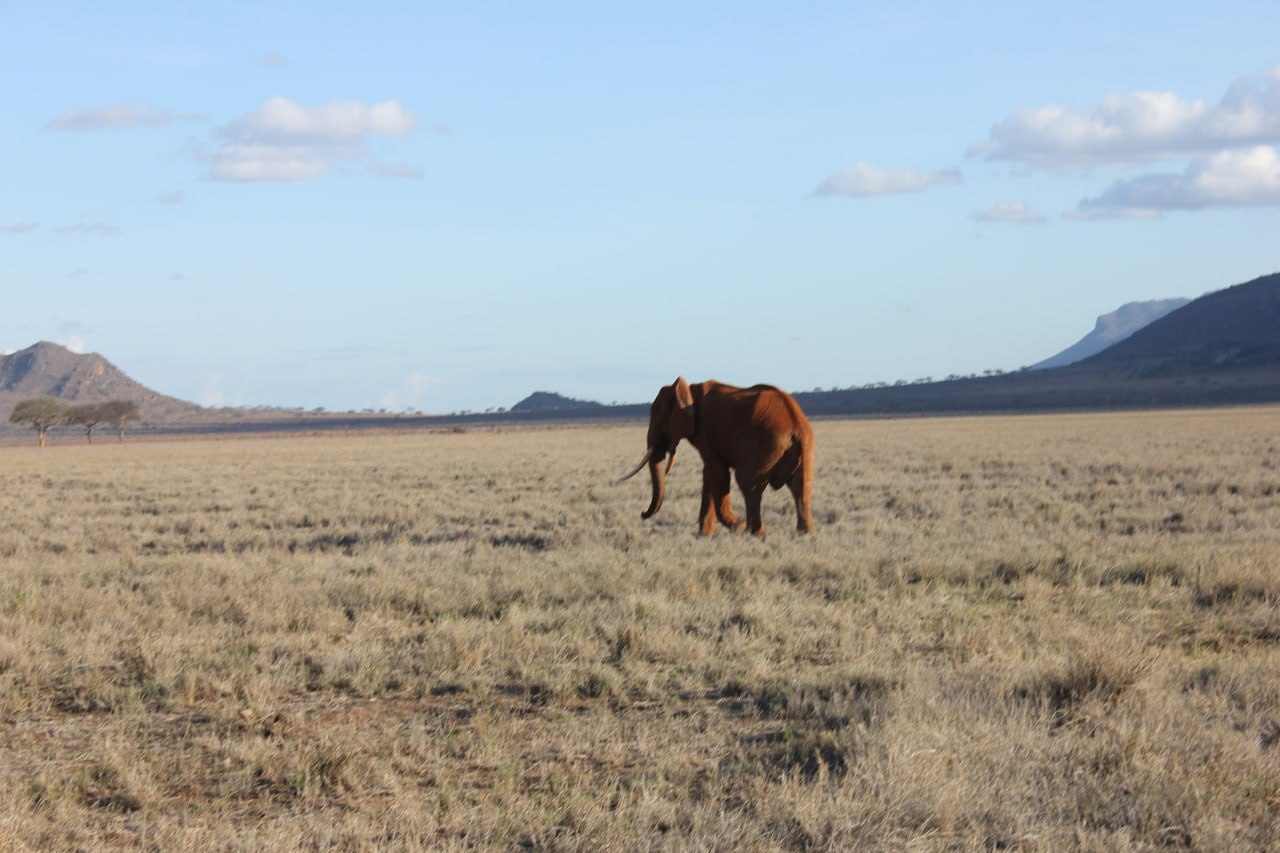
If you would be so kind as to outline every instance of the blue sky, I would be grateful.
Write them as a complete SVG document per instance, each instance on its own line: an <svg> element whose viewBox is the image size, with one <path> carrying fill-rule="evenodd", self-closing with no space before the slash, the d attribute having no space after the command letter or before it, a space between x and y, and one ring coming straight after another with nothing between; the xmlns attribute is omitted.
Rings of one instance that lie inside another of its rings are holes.
<svg viewBox="0 0 1280 853"><path fill-rule="evenodd" d="M193 10L169 3L0 3L0 67L7 93L0 157L0 352L48 339L102 355L159 391L206 404L444 411L508 406L537 389L604 401L644 402L677 375L801 390L1018 367L1048 357L1089 331L1096 316L1133 300L1196 295L1280 269L1280 7L1273 3L985 3L977 10L948 3L638 4L232 3Z"/></svg>

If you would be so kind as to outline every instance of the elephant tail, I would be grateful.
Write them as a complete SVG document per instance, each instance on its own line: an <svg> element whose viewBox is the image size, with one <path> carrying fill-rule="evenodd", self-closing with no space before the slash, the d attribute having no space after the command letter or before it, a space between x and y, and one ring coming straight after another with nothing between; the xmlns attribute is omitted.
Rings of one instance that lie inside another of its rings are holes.
<svg viewBox="0 0 1280 853"><path fill-rule="evenodd" d="M791 433L789 441L768 474L768 484L775 489L779 489L799 476L811 481L813 468L812 457L812 436L799 429Z"/></svg>
<svg viewBox="0 0 1280 853"><path fill-rule="evenodd" d="M806 421L799 425L793 436L793 445L798 448L800 456L800 463L798 470L803 472L803 477L808 483L812 481L814 462L814 440L812 430Z"/></svg>
<svg viewBox="0 0 1280 853"><path fill-rule="evenodd" d="M789 395L779 391L782 400L790 415L791 429L780 436L780 448L782 452L771 472L768 483L775 489L779 489L799 477L801 484L812 484L814 468L813 433L810 424L796 402Z"/></svg>
<svg viewBox="0 0 1280 853"><path fill-rule="evenodd" d="M797 464L791 471L792 475L800 474L804 483L811 484L813 480L814 468L814 437L811 425L796 401L789 395L785 395L787 405L791 412L794 425L792 431L792 446L798 455Z"/></svg>

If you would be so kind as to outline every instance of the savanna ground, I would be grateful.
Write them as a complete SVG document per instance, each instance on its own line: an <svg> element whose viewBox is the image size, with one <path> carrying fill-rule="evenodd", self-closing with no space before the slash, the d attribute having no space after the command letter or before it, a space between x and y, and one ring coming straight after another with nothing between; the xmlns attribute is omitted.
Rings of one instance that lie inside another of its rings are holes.
<svg viewBox="0 0 1280 853"><path fill-rule="evenodd" d="M817 422L816 535L799 538L786 491L766 495L765 542L723 531L708 541L695 538L700 462L684 447L660 515L641 523L648 482L615 482L643 451L643 427L151 443L0 447L0 848L404 849L488 846L569 849L1269 849L1280 830L1280 409L1265 409L1039 417Z"/></svg>

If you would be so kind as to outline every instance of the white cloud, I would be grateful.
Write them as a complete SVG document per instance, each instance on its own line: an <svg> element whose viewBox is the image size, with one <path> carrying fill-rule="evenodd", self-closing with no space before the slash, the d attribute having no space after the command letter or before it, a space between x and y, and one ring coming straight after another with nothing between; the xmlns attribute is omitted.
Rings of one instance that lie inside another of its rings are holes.
<svg viewBox="0 0 1280 853"><path fill-rule="evenodd" d="M1256 146L1248 149L1224 151L1192 162L1183 173L1152 174L1115 182L1097 197L1082 200L1076 213L1080 218L1149 218L1171 210L1197 210L1217 207L1280 206L1280 156L1274 147Z"/></svg>
<svg viewBox="0 0 1280 853"><path fill-rule="evenodd" d="M1097 103L1078 109L1058 105L1024 108L993 127L987 140L971 147L968 154L992 161L1009 161L1049 170L1084 168L1105 164L1132 165L1165 157L1204 154L1215 150L1280 143L1280 65L1261 73L1240 78L1233 83L1216 106L1210 107L1202 100L1187 100L1172 92L1141 92L1110 94Z"/></svg>
<svg viewBox="0 0 1280 853"><path fill-rule="evenodd" d="M933 186L959 184L962 179L960 172L954 169L938 172L922 172L914 169L896 170L883 169L864 162L858 162L853 166L835 174L823 181L815 190L816 195L843 195L857 197L869 197L885 195L919 192Z"/></svg>
<svg viewBox="0 0 1280 853"><path fill-rule="evenodd" d="M83 354L85 351L86 343L83 337L76 335L72 335L63 340L58 342L72 352L78 354Z"/></svg>
<svg viewBox="0 0 1280 853"><path fill-rule="evenodd" d="M119 227L111 224L99 222L82 222L75 225L65 226L56 229L58 233L65 234L97 236L117 236L123 232Z"/></svg>
<svg viewBox="0 0 1280 853"><path fill-rule="evenodd" d="M995 223L1029 225L1041 224L1046 221L1045 217L1031 209L1027 203L1022 201L999 202L989 209L972 214L972 218L976 221L984 223Z"/></svg>
<svg viewBox="0 0 1280 853"><path fill-rule="evenodd" d="M172 191L158 194L154 197L154 201L159 204L174 205L183 203L185 199L183 191Z"/></svg>
<svg viewBox="0 0 1280 853"><path fill-rule="evenodd" d="M19 234L32 232L38 229L40 225L33 223L21 222L23 223L16 223L0 226L0 233Z"/></svg>
<svg viewBox="0 0 1280 853"><path fill-rule="evenodd" d="M231 181L289 181L304 180L321 176L329 172L339 161L357 159L362 155L360 151L339 151L333 146L300 145L228 144L222 147L215 157L211 173L215 179Z"/></svg>
<svg viewBox="0 0 1280 853"><path fill-rule="evenodd" d="M232 126L248 136L259 138L296 139L303 137L325 140L354 139L369 135L401 136L412 132L417 120L394 100L368 105L358 102L332 102L316 107L303 107L283 97L270 98L258 111L243 117Z"/></svg>
<svg viewBox="0 0 1280 853"><path fill-rule="evenodd" d="M126 104L121 104L97 109L74 109L64 112L46 124L45 129L59 131L81 131L141 127L160 127L183 121L205 121L205 116L196 114L179 114L166 110L160 110L148 112Z"/></svg>
<svg viewBox="0 0 1280 853"><path fill-rule="evenodd" d="M304 107L282 97L275 97L264 103L262 107L224 128L225 141L214 156L211 174L215 179L235 181L295 181L320 177L343 163L374 161L367 142L369 136L391 137L408 135L415 129L416 119L394 100L368 105L357 102L333 102L315 107Z"/></svg>
<svg viewBox="0 0 1280 853"><path fill-rule="evenodd" d="M1062 215L1064 219L1079 221L1136 220L1154 220L1163 218L1161 211L1145 209L1124 209L1086 208L1083 202L1077 210L1067 212Z"/></svg>
<svg viewBox="0 0 1280 853"><path fill-rule="evenodd" d="M1239 144L1274 143L1280 140L1280 65L1260 73L1240 78L1233 82L1207 123L1207 135L1214 139L1234 141Z"/></svg>

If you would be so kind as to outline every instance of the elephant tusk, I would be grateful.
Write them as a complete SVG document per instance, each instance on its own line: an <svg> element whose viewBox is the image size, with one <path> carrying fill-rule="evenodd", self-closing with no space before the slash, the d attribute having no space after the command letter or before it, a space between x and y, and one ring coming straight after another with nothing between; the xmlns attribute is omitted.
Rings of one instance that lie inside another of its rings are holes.
<svg viewBox="0 0 1280 853"><path fill-rule="evenodd" d="M631 472L620 478L618 482L624 482L632 477L646 466L653 454L653 448L648 448L637 466Z"/></svg>
<svg viewBox="0 0 1280 853"><path fill-rule="evenodd" d="M676 454L674 447L670 452L670 453L664 475L669 475L674 465Z"/></svg>

